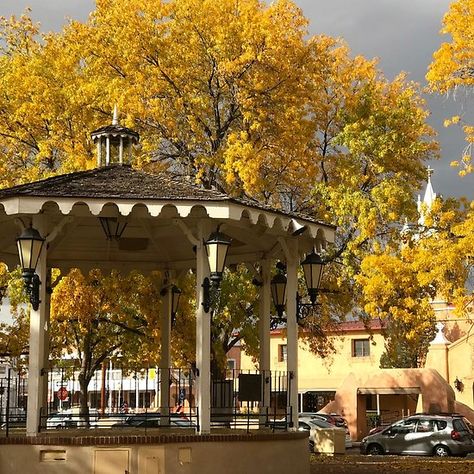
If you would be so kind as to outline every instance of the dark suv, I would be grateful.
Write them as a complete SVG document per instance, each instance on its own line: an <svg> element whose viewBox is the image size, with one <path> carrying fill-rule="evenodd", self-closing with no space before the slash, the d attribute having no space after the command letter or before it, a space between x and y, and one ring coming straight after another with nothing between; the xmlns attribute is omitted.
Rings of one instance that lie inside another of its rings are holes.
<svg viewBox="0 0 474 474"><path fill-rule="evenodd" d="M474 452L472 425L462 415L452 414L433 415L425 414L419 414L401 420L376 433L363 438L360 449L362 454L380 455L385 454L428 455L437 456L465 456L469 453Z"/></svg>

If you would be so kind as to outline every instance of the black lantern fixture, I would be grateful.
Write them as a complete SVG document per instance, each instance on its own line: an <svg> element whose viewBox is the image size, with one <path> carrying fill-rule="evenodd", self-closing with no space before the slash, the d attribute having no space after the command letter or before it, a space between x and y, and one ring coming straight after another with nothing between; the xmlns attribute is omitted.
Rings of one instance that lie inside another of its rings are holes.
<svg viewBox="0 0 474 474"><path fill-rule="evenodd" d="M462 392L464 388L464 383L456 376L456 377L454 381L454 387L455 387L457 391Z"/></svg>
<svg viewBox="0 0 474 474"><path fill-rule="evenodd" d="M206 277L203 282L202 286L204 291L203 298L203 305L206 312L209 312L211 305L211 284L214 290L214 293L217 292L221 281L225 265L228 250L231 244L231 238L220 232L218 228L204 243L208 260L210 273L210 279Z"/></svg>
<svg viewBox="0 0 474 474"><path fill-rule="evenodd" d="M312 250L301 263L303 270L308 293L310 298L311 303L313 306L316 302L318 291L320 284L323 271L324 263L320 256Z"/></svg>
<svg viewBox="0 0 474 474"><path fill-rule="evenodd" d="M29 228L25 229L16 241L17 243L20 262L22 269L22 276L24 280L25 288L30 298L30 301L34 310L38 310L40 301L39 298L39 286L41 283L39 277L35 272L44 243L45 239L41 236L37 230L30 226Z"/></svg>
<svg viewBox="0 0 474 474"><path fill-rule="evenodd" d="M286 291L287 279L284 273L284 268L280 262L276 265L279 271L272 279L270 283L273 302L279 318L281 321L286 303Z"/></svg>
<svg viewBox="0 0 474 474"><path fill-rule="evenodd" d="M128 224L125 218L113 217L99 217L99 220L107 240L119 240Z"/></svg>
<svg viewBox="0 0 474 474"><path fill-rule="evenodd" d="M317 305L317 298L323 270L325 264L321 257L313 251L301 262L303 270L308 293L310 299L310 303L304 303L300 295L296 293L296 315L299 322L304 319L307 312L302 310L312 308ZM283 314L286 302L286 289L287 279L285 275L286 269L284 263L278 262L277 265L278 272L271 281L271 292L273 301L278 317L273 319L271 323L273 329L284 322Z"/></svg>
<svg viewBox="0 0 474 474"><path fill-rule="evenodd" d="M175 285L174 284L171 288L172 299L171 302L171 327L174 327L176 320L176 316L179 305L179 302L182 291Z"/></svg>
<svg viewBox="0 0 474 474"><path fill-rule="evenodd" d="M227 253L231 243L231 239L217 229L217 231L211 234L207 241L205 242L205 246L209 264L210 274L210 279L213 285L218 287L222 279L222 275L224 270Z"/></svg>

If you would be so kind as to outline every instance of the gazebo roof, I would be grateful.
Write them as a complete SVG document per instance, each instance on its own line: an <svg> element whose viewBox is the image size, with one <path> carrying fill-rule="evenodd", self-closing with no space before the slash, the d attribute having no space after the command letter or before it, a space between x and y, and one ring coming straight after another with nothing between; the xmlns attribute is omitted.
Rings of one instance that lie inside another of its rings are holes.
<svg viewBox="0 0 474 474"><path fill-rule="evenodd" d="M281 238L286 238L304 227L306 231L298 237L301 252L308 252L316 241L323 245L334 240L335 227L295 213L287 213L247 199L235 198L212 189L206 189L169 173L152 174L124 165L113 165L105 167L61 175L34 182L0 190L0 224L3 228L0 244L0 260L13 265L17 260L14 238L19 234L18 218L27 226L30 216L41 215L48 221L46 233L55 233L55 243L48 249L48 260L52 266L66 269L75 266L85 269L99 266L116 265L129 268L133 265L155 268L191 268L194 261L190 235L196 236L199 223L205 221L210 229L219 225L234 240L229 255L229 262L251 261L269 256L273 258L278 257L277 245ZM105 241L98 217L126 218L127 226L123 236L115 242Z"/></svg>
<svg viewBox="0 0 474 474"><path fill-rule="evenodd" d="M308 216L296 213L282 211L246 198L235 198L214 189L206 189L170 173L152 174L133 168L129 165L114 164L109 166L55 176L45 179L0 190L0 200L11 197L30 197L102 199L173 201L191 201L228 202L287 216L298 218L315 223L323 224ZM327 224L322 225L333 227Z"/></svg>

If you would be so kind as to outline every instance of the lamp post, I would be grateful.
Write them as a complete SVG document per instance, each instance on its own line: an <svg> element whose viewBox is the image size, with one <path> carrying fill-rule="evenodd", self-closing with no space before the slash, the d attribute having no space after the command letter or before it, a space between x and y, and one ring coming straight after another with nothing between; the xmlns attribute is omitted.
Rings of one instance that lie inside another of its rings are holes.
<svg viewBox="0 0 474 474"><path fill-rule="evenodd" d="M37 230L30 226L30 227L24 230L20 236L16 239L22 271L22 275L26 291L28 295L32 306L35 311L38 310L40 301L39 298L39 286L41 283L38 275L35 273L37 265L45 239L41 236Z"/></svg>
<svg viewBox="0 0 474 474"><path fill-rule="evenodd" d="M223 274L228 250L231 244L231 239L217 229L217 231L211 234L207 241L204 242L210 270L210 279L206 277L203 282L203 306L206 313L209 312L212 305L212 300L218 290Z"/></svg>
<svg viewBox="0 0 474 474"><path fill-rule="evenodd" d="M301 263L303 270L308 293L310 299L310 303L303 303L300 295L296 293L296 304L297 302L296 313L298 322L303 319L302 309L306 307L314 307L316 304L320 284L325 263L320 256L314 250L309 254L305 258ZM271 292L274 305L277 312L277 318L272 318L272 329L286 321L283 315L286 302L286 288L287 280L285 274L285 265L278 261L277 265L278 273L271 279Z"/></svg>

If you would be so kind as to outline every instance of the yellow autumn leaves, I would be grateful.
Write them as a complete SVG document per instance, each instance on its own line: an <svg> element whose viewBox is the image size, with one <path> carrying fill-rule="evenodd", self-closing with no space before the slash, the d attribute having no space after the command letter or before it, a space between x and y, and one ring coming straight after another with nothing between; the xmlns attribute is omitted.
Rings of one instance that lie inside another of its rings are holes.
<svg viewBox="0 0 474 474"><path fill-rule="evenodd" d="M458 107L466 111L462 116L455 116L445 121L445 126L459 124L464 132L467 144L462 154L460 162L456 161L451 164L461 167L460 175L464 175L473 171L472 158L474 138L474 126L469 121L473 119L466 112L472 109L472 88L474 84L474 0L457 0L452 3L443 20L443 26L441 33L449 36L448 42L444 42L434 54L434 60L430 66L426 77L432 91L443 94L449 94L459 100L467 102L467 108L464 103Z"/></svg>

